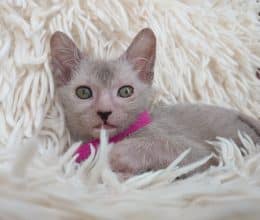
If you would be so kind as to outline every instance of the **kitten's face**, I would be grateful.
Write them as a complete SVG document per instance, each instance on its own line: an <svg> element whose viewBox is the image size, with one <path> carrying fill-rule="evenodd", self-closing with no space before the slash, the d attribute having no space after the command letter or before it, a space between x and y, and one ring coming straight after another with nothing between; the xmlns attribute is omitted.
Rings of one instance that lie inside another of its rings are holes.
<svg viewBox="0 0 260 220"><path fill-rule="evenodd" d="M59 97L63 105L68 127L74 139L81 139L86 140L95 137L99 137L100 131L102 127L107 130L109 137L123 130L136 120L137 115L146 109L150 99L151 94L150 89L153 76L153 68L155 57L155 38L150 29L143 29L136 37L126 52L119 59L110 61L99 60L92 60L80 52L72 41L64 34L60 32L56 32L51 39L52 67Z"/></svg>

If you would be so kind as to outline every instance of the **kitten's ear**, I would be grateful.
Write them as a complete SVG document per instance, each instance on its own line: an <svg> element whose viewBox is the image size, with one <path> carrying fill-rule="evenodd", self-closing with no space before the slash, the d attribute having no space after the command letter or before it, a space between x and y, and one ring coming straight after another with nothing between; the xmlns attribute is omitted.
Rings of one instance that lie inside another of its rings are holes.
<svg viewBox="0 0 260 220"><path fill-rule="evenodd" d="M148 28L144 28L146 29L141 30L135 37L131 44L128 48L126 52L121 56L125 58L133 65L133 66L136 71L138 72L140 79L146 83L152 83L154 72L153 70L155 61L156 51L156 38L152 30Z"/></svg>
<svg viewBox="0 0 260 220"><path fill-rule="evenodd" d="M50 40L51 58L51 66L54 77L55 82L57 86L61 86L65 84L72 78L73 71L74 67L80 63L80 59L83 57L82 54L75 44L65 33L58 31L52 35L52 36Z"/></svg>

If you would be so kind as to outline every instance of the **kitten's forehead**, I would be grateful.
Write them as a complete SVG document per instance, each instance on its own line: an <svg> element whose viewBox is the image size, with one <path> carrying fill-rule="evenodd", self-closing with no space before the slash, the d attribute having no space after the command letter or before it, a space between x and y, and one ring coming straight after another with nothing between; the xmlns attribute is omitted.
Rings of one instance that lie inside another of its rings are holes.
<svg viewBox="0 0 260 220"><path fill-rule="evenodd" d="M97 61L99 62L94 62L92 65L92 70L91 74L93 74L97 79L99 81L105 86L110 85L115 76L115 67L108 62L102 61Z"/></svg>
<svg viewBox="0 0 260 220"><path fill-rule="evenodd" d="M119 79L122 78L129 78L129 76L133 75L131 66L126 62L123 60L108 61L104 60L83 60L80 65L79 70L80 78L93 79L105 87L110 87L114 81Z"/></svg>

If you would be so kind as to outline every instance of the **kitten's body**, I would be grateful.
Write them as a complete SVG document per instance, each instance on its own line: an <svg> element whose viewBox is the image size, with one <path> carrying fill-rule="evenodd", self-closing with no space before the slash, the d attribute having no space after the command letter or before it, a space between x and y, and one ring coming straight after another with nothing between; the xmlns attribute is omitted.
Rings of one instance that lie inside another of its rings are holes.
<svg viewBox="0 0 260 220"><path fill-rule="evenodd" d="M119 59L111 61L94 61L83 55L76 46L67 36L60 32L55 33L51 39L52 67L58 94L64 107L67 124L74 139L88 141L99 136L100 126L106 126L109 136L113 135L123 130L133 123L139 113L149 108L149 102L152 96L151 86L153 77L153 69L155 58L156 39L152 31L144 28L136 37L128 49ZM110 160L113 170L128 176L148 170L155 170L166 167L181 153L188 148L191 148L191 153L182 163L186 164L197 160L214 152L213 147L206 142L215 140L217 136L233 139L238 145L242 146L238 137L238 131L247 133L256 143L260 143L260 122L247 116L234 111L218 107L203 105L179 104L172 106L158 107L151 113L153 122L114 145L110 153ZM74 92L83 86L84 87L83 98ZM206 165L216 164L214 158ZM119 91L123 88L126 94Z"/></svg>
<svg viewBox="0 0 260 220"><path fill-rule="evenodd" d="M127 172L128 174L142 172L148 170L155 170L166 167L179 155L187 149L191 147L191 153L180 163L183 165L190 163L207 156L214 152L214 147L206 142L209 141L215 141L217 137L222 137L234 140L239 147L243 146L238 135L238 131L248 134L255 143L260 143L260 123L254 119L235 111L215 106L199 104L177 104L173 106L158 106L152 113L153 123L138 132L133 134L129 139L115 145L114 149L112 149L112 159L113 163L121 173ZM214 157L208 164L200 169L201 170L211 165L216 165L217 162ZM132 156L129 157L129 151Z"/></svg>

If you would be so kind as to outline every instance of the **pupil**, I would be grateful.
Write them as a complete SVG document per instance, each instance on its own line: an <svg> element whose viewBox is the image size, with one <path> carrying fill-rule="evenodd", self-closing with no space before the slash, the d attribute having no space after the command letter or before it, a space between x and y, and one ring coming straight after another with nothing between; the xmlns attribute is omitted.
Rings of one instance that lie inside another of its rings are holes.
<svg viewBox="0 0 260 220"><path fill-rule="evenodd" d="M86 89L82 89L81 92L82 96L86 97L87 95L88 97L88 91Z"/></svg>

